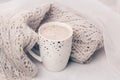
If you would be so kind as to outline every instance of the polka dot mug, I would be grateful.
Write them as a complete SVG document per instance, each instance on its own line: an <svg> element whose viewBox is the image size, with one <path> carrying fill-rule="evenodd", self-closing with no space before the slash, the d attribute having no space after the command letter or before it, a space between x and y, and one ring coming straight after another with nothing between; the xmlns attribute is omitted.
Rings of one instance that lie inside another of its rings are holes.
<svg viewBox="0 0 120 80"><path fill-rule="evenodd" d="M49 22L44 24L39 28L38 32L39 36L39 40L38 43L40 47L39 46L40 50L40 53L41 57L38 57L38 56L34 54L33 57L35 57L37 60L42 61L43 64L46 68L47 69L51 71L59 71L63 70L66 66L68 62L70 56L72 43L73 34L73 30L72 30L71 26L70 26L67 24L59 22Z"/></svg>

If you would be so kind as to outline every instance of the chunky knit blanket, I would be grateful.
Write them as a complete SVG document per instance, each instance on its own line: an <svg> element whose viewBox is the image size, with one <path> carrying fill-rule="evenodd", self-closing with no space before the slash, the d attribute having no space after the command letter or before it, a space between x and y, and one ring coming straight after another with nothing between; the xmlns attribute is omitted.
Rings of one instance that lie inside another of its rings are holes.
<svg viewBox="0 0 120 80"><path fill-rule="evenodd" d="M38 40L38 36L37 31L41 24L44 24L48 22L55 21L63 22L68 24L72 26L74 32L73 37L73 42L71 56L71 60L72 60L79 63L84 63L88 61L97 49L101 49L99 48L103 47L103 39L101 31L95 26L97 25L89 19L82 15L77 13L74 11L66 8L62 8L56 5L52 4L46 4L31 10L28 10L22 11L12 16L7 18L7 17L1 14L0 17L0 80L29 80L33 77L38 73L38 69L37 67L26 54L26 52L28 49L32 49L35 44L36 44Z"/></svg>

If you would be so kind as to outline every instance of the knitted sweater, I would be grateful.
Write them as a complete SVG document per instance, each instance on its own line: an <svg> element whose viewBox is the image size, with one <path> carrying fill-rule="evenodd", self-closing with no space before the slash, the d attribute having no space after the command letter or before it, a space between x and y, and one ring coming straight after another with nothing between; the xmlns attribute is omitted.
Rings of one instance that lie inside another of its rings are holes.
<svg viewBox="0 0 120 80"><path fill-rule="evenodd" d="M0 18L0 75L1 80L29 80L38 73L38 69L35 64L31 61L29 57L27 56L25 51L28 49L32 49L35 44L38 40L38 36L37 31L39 27L41 24L45 24L47 22L54 21L58 21L66 23L72 26L74 32L73 37L73 42L71 55L71 59L74 61L81 63L88 61L91 56L92 55L93 55L95 51L103 46L103 39L102 34L99 29L97 29L96 25L93 23L87 18L82 15L70 10L65 9L61 9L61 8L53 4L46 4L44 5L39 7L33 10L29 10L20 12L10 17L6 18L6 16L1 15Z"/></svg>
<svg viewBox="0 0 120 80"><path fill-rule="evenodd" d="M49 9L50 5L49 4L45 4L33 10L27 11L23 11L19 13L7 18L8 17L0 15L0 75L1 73L0 78L1 78L0 80L29 80L37 74L38 70L37 66L34 64L26 54L24 50L27 48L30 49L34 46L38 39L38 36L36 32L35 31L39 25L45 14Z"/></svg>

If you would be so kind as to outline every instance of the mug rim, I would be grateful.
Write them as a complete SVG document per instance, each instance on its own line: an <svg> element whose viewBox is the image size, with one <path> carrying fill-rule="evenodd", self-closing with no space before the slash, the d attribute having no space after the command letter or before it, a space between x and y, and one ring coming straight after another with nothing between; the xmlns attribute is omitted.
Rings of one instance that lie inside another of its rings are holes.
<svg viewBox="0 0 120 80"><path fill-rule="evenodd" d="M63 22L59 22L55 21L57 22L48 22L44 24L41 25L38 31L39 36L42 37L47 40L54 41L64 41L68 39L73 36L73 31L72 26L71 26L68 24ZM55 25L53 24L60 25L61 26L62 24L62 28L63 27L67 28L70 32L68 36L62 39L60 39L56 40L47 38L42 35L40 30L45 26L48 25Z"/></svg>

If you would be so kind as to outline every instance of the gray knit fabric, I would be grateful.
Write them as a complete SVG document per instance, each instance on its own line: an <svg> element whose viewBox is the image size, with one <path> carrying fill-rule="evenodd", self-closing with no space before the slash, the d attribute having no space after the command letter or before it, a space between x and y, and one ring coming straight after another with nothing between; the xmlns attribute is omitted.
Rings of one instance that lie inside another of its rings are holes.
<svg viewBox="0 0 120 80"><path fill-rule="evenodd" d="M5 16L0 16L0 75L0 80L29 80L33 77L38 73L38 69L36 65L31 61L24 51L27 47L27 49L32 49L32 48L38 40L38 36L36 32L35 31L39 25L45 14L49 9L50 7L50 5L46 4L48 5L44 5L37 8L29 11L25 11L18 13L13 16L8 18Z"/></svg>
<svg viewBox="0 0 120 80"><path fill-rule="evenodd" d="M32 49L32 48L38 40L38 34L36 33L40 25L40 24L44 24L47 22L57 21L66 23L70 25L73 29L74 30L73 39L73 43L71 55L71 59L76 62L83 63L87 61L94 53L95 51L103 46L103 38L101 33L99 29L98 30L96 26L94 23L90 22L90 20L81 15L76 13L76 12L63 8L65 9L63 9L53 4L47 4L42 6L41 6L33 10L25 11L20 12L11 17L8 18L5 16L0 15L0 80L29 80L33 77L38 73L38 69L36 65L32 62L26 54L24 50Z"/></svg>

